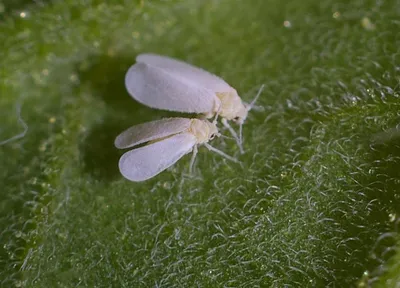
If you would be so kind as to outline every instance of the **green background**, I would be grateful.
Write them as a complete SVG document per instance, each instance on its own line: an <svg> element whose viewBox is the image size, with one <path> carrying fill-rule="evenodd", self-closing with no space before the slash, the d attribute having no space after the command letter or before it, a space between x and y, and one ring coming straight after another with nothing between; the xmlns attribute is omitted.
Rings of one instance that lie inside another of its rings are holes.
<svg viewBox="0 0 400 288"><path fill-rule="evenodd" d="M399 125L400 41L400 1L340 0L279 1L275 0L102 1L92 0L36 1L10 1L0 0L0 282L2 287L291 287L366 287L370 284L394 288L400 273L398 248L400 167ZM189 156L185 157L169 170L146 182L132 183L122 178L117 168L118 158L123 153L112 146L115 136L132 125L173 115L169 112L149 109L130 98L124 87L124 75L138 53L153 52L182 59L221 76L236 89L245 101L251 101L262 83L267 85L258 102L264 111L252 111L244 126L246 154L241 155L232 140L216 139L210 144L242 160L243 167L228 161L201 146L193 175L188 175ZM24 124L29 127L23 136Z"/></svg>

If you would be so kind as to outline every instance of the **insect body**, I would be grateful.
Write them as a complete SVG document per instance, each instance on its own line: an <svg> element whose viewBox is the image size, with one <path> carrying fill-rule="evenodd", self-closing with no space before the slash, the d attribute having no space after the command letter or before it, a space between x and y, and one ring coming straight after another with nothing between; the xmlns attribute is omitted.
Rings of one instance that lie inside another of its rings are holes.
<svg viewBox="0 0 400 288"><path fill-rule="evenodd" d="M125 178L135 182L143 181L151 178L168 168L178 161L183 156L193 151L193 154L190 166L191 171L197 152L197 145L204 144L208 149L217 153L237 163L237 160L227 155L223 152L209 145L208 141L219 135L218 130L215 124L205 120L181 118L170 118L141 124L131 127L120 134L115 140L115 146L120 149L129 148L148 142L149 144L127 152L120 157L119 166L120 171Z"/></svg>
<svg viewBox="0 0 400 288"><path fill-rule="evenodd" d="M240 125L240 129L247 116L248 112L253 106L261 91L261 89L251 104L244 103L238 95L236 90L233 88L222 79L204 70L178 60L153 54L142 54L136 57L137 63L130 67L125 78L125 84L130 95L139 102L150 107L159 109L189 113L199 113L203 114L208 118L220 116L223 124L234 136L242 151L241 138L236 133L230 126L227 121L231 120Z"/></svg>

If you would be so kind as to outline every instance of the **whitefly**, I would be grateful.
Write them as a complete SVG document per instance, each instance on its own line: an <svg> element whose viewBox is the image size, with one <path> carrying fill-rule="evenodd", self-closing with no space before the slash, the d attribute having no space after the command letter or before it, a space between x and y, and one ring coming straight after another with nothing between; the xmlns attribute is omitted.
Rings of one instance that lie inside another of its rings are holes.
<svg viewBox="0 0 400 288"><path fill-rule="evenodd" d="M142 54L136 57L137 63L130 67L125 78L125 85L130 95L139 102L150 107L160 109L188 113L196 113L203 114L208 118L215 117L214 123L219 115L222 119L221 122L231 133L240 147L240 151L243 152L242 143L242 126L249 112L253 107L263 88L262 86L253 101L249 104L244 103L239 96L236 90L219 77L199 68L178 60L163 56L152 54ZM240 125L239 136L229 124L230 119Z"/></svg>
<svg viewBox="0 0 400 288"><path fill-rule="evenodd" d="M197 146L203 144L210 150L234 162L238 162L236 159L215 148L208 144L209 140L220 135L215 124L206 120L182 118L167 118L133 126L121 133L115 140L115 146L120 149L133 148L141 144L147 144L143 146L124 153L119 161L119 169L122 175L129 180L136 182L144 181L155 176L174 164L185 155L193 151L190 167L191 172L197 152Z"/></svg>

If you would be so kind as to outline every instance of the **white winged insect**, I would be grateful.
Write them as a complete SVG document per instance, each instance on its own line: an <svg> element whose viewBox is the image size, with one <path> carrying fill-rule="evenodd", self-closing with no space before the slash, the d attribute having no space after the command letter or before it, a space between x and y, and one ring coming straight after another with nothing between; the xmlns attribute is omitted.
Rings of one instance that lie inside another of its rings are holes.
<svg viewBox="0 0 400 288"><path fill-rule="evenodd" d="M215 123L218 116L221 116L223 125L227 128L236 140L242 153L243 153L242 142L242 125L260 94L264 85L260 89L253 101L249 104L244 103L238 95L237 91L219 77L212 74L202 69L178 60L163 56L152 54L141 54L136 57L137 63L130 67L125 78L125 85L130 95L139 102L150 107L159 109L189 113L199 113L203 114L208 118L215 117ZM231 120L240 125L239 136L229 124L227 120Z"/></svg>
<svg viewBox="0 0 400 288"><path fill-rule="evenodd" d="M183 156L193 151L190 167L191 172L197 152L197 145L203 144L210 150L234 162L238 162L236 159L211 146L207 142L215 137L220 135L215 124L206 120L182 118L167 118L133 126L121 133L115 140L115 146L120 149L130 148L145 143L149 144L127 152L120 157L119 164L119 168L122 175L129 180L136 182L144 181L153 177L174 164Z"/></svg>

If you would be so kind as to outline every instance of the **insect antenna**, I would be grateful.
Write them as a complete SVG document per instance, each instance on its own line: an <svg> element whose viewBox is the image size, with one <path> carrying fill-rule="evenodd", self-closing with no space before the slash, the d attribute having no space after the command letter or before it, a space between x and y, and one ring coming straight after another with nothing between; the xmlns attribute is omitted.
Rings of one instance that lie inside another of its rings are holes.
<svg viewBox="0 0 400 288"><path fill-rule="evenodd" d="M250 104L247 106L247 110L249 111L253 108L255 104L262 92L265 86L265 84L262 84L257 94Z"/></svg>
<svg viewBox="0 0 400 288"><path fill-rule="evenodd" d="M208 150L209 150L216 153L225 158L236 163L240 163L240 161L239 161L235 158L231 156L230 156L216 148L215 148L207 143L204 143L204 144Z"/></svg>
<svg viewBox="0 0 400 288"><path fill-rule="evenodd" d="M235 140L235 138L220 134L217 136L225 139L234 140Z"/></svg>

